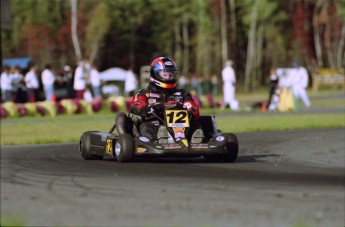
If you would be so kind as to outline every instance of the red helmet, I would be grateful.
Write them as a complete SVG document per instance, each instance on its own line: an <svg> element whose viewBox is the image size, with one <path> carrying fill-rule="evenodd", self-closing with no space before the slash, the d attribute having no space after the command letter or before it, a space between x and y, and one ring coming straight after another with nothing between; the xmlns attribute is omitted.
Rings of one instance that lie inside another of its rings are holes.
<svg viewBox="0 0 345 227"><path fill-rule="evenodd" d="M171 58L167 57L159 57L152 61L150 69L150 84L151 84L159 88L168 89L172 89L176 87L177 82L178 78L177 73L177 68L175 63Z"/></svg>

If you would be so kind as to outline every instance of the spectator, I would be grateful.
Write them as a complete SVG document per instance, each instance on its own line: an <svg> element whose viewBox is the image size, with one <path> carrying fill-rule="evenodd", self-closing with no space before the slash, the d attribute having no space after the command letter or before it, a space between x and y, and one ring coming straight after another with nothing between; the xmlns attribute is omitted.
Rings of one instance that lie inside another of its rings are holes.
<svg viewBox="0 0 345 227"><path fill-rule="evenodd" d="M291 74L293 74L291 76L293 93L296 101L300 100L301 98L304 103L304 105L308 108L309 108L311 104L310 103L309 98L307 94L306 89L308 85L308 75L307 71L304 67L300 66L300 63L298 62L294 62L293 65L294 69Z"/></svg>
<svg viewBox="0 0 345 227"><path fill-rule="evenodd" d="M178 80L178 88L180 89L184 89L184 91L187 87L188 83L187 78L183 75L181 75Z"/></svg>
<svg viewBox="0 0 345 227"><path fill-rule="evenodd" d="M33 64L30 68L29 72L26 73L25 78L24 78L27 90L28 97L28 101L31 102L36 102L38 99L39 86L39 82L36 73L36 66L34 65Z"/></svg>
<svg viewBox="0 0 345 227"><path fill-rule="evenodd" d="M131 97L133 96L135 91L136 91L138 86L138 82L136 77L132 70L132 68L129 68L127 72L125 82L125 86L124 90L126 95Z"/></svg>
<svg viewBox="0 0 345 227"><path fill-rule="evenodd" d="M192 75L191 79L190 84L192 88L192 89L196 91L197 96L201 97L203 94L202 86L202 82L201 78L195 75Z"/></svg>
<svg viewBox="0 0 345 227"><path fill-rule="evenodd" d="M277 70L274 68L272 68L270 72L269 85L269 96L267 101L267 105L266 107L270 110L275 110L279 101L279 90L278 86L279 82L279 78L277 74Z"/></svg>
<svg viewBox="0 0 345 227"><path fill-rule="evenodd" d="M233 61L229 60L225 62L225 66L222 71L223 89L224 102L223 107L224 109L228 105L230 106L231 110L239 110L239 106L238 102L235 98L235 87L236 81L235 72L233 68L232 69Z"/></svg>
<svg viewBox="0 0 345 227"><path fill-rule="evenodd" d="M86 87L86 82L87 76L85 70L86 72L86 68L84 66L84 62L82 61L80 61L78 66L75 71L74 78L74 83L73 87L76 93L76 95L75 93L77 99L84 99L84 94Z"/></svg>
<svg viewBox="0 0 345 227"><path fill-rule="evenodd" d="M96 97L101 96L101 79L100 74L98 70L96 65L93 65L91 69L90 76L90 81L92 89L92 93L93 97Z"/></svg>
<svg viewBox="0 0 345 227"><path fill-rule="evenodd" d="M279 93L278 108L277 106L278 111L284 112L287 111L291 111L295 109L294 98L292 88L292 84L291 75L292 77L291 69L285 70L287 69L283 69L278 71L279 79L278 85L279 87Z"/></svg>
<svg viewBox="0 0 345 227"><path fill-rule="evenodd" d="M63 80L66 84L67 88L67 97L70 98L75 97L74 93L73 84L73 76L71 68L69 65L65 65L63 68L63 77L62 75Z"/></svg>
<svg viewBox="0 0 345 227"><path fill-rule="evenodd" d="M55 76L51 70L51 65L49 64L47 64L41 75L42 79L43 89L44 87L45 97L46 101L55 101L54 99L55 93L54 95L54 90Z"/></svg>
<svg viewBox="0 0 345 227"><path fill-rule="evenodd" d="M21 72L21 69L17 66L13 68L13 71L11 75L12 85L13 89L12 92L13 96L13 101L15 102L22 103L26 102L26 96L25 92L26 92L25 86L24 77Z"/></svg>
<svg viewBox="0 0 345 227"><path fill-rule="evenodd" d="M5 66L3 71L1 75L1 84L2 102L4 102L11 101L12 89L12 83L10 73L10 68L9 66Z"/></svg>
<svg viewBox="0 0 345 227"><path fill-rule="evenodd" d="M210 86L211 93L210 91L211 95L216 96L218 92L218 79L217 75L213 74L211 77L210 84L211 88Z"/></svg>

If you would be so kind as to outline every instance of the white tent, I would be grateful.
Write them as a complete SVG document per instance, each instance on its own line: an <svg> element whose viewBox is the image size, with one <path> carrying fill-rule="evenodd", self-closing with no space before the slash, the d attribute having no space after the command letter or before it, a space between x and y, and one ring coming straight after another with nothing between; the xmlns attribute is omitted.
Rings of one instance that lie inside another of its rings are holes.
<svg viewBox="0 0 345 227"><path fill-rule="evenodd" d="M127 72L125 69L114 67L115 68L110 68L100 73L100 75L101 79L104 83L102 87L102 91L103 95L107 97L112 96L116 96L123 95L123 88Z"/></svg>

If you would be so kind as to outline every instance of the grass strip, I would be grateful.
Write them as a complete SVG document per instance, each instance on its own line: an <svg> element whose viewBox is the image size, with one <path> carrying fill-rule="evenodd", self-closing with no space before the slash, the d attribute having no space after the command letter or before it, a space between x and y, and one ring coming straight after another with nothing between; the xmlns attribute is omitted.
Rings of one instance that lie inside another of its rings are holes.
<svg viewBox="0 0 345 227"><path fill-rule="evenodd" d="M98 131L108 131L111 127L114 121L114 114L105 114L101 115L86 115L64 116L53 118L28 118L17 120L12 120L2 121L1 126L1 145L37 144L61 143L66 142L78 142L81 134L85 131L95 130ZM322 128L345 127L345 113L337 113L333 114L308 114L300 115L296 114L288 115L255 115L250 117L246 116L233 116L216 118L218 128L224 132L235 132L233 133L244 132L269 131L276 130L287 130L311 128Z"/></svg>

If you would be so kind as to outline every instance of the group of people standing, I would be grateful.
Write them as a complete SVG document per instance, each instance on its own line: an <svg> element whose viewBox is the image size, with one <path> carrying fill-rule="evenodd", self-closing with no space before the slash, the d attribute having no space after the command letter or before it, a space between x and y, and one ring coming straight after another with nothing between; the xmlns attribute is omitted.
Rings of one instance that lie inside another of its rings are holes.
<svg viewBox="0 0 345 227"><path fill-rule="evenodd" d="M270 80L269 87L270 85L269 97L267 103L267 108L271 111L275 110L284 111L292 110L298 108L297 101L302 100L306 108L310 108L311 104L306 90L309 82L308 74L307 70L301 66L299 62L293 62L293 69L278 69L272 68L271 71Z"/></svg>
<svg viewBox="0 0 345 227"><path fill-rule="evenodd" d="M37 100L34 98L38 96L39 82L36 75L36 66L31 66L28 72L23 76L19 67L13 67L5 66L3 71L1 74L1 101L4 102L10 101L19 102L31 102Z"/></svg>
<svg viewBox="0 0 345 227"><path fill-rule="evenodd" d="M41 83L44 93L44 99L47 101L56 101L55 85L63 83L70 87L68 96L71 98L83 99L89 102L96 97L102 96L101 88L102 82L101 77L96 65L91 64L87 59L80 61L73 74L70 66L64 66L62 74L56 75L52 69L51 65L47 64L41 74L41 82L38 78L36 65L32 65L24 76L18 66L12 68L5 66L1 76L1 102L11 101L16 102L32 102L39 101L39 89ZM276 110L283 101L281 92L288 91L293 94L295 100L301 99L308 109L310 106L310 101L307 94L306 89L308 85L308 74L306 69L297 62L293 62L293 69L289 69L288 73L279 69L272 69L270 77L270 85L269 97L266 105L268 110ZM221 72L223 85L223 102L222 109L229 108L235 111L239 110L239 103L235 97L236 78L232 60L227 60L224 67ZM131 68L127 71L124 89L124 93L131 97L138 86L137 79ZM190 81L182 75L179 79L179 88L185 88L190 83L191 89L195 89L198 96L202 96L202 87L199 78L195 77L191 77ZM210 79L210 95L216 95L218 91L218 80L215 74Z"/></svg>
<svg viewBox="0 0 345 227"><path fill-rule="evenodd" d="M36 65L31 65L28 71L24 76L21 72L21 68L5 66L1 75L1 102L5 102L10 101L22 103L27 102L33 102L40 101L40 86L42 86L44 94L44 100L49 101L56 101L56 94L55 87L62 84L67 91L67 98L73 98L84 99L88 101L94 97L101 96L101 79L100 74L95 65L91 65L88 61L81 61L77 67L74 75L74 77L70 66L65 65L62 71L57 75L50 64L47 64L42 72L40 78Z"/></svg>
<svg viewBox="0 0 345 227"><path fill-rule="evenodd" d="M86 60L82 61L80 61L75 71L73 87L75 91L75 97L78 99L83 99L89 102L92 101L92 98L101 96L101 89L102 81L97 67L95 64L91 64Z"/></svg>
<svg viewBox="0 0 345 227"><path fill-rule="evenodd" d="M308 73L306 69L301 66L299 62L293 62L293 68L286 71L283 69L279 69L280 73L276 68L271 69L270 82L269 87L270 85L269 97L267 103L264 104L268 109L272 111L277 109L280 111L292 110L298 107L297 102L300 98L308 109L311 105L306 89L308 85ZM223 89L223 109L229 106L233 111L239 110L239 102L235 98L235 91L236 79L235 72L232 66L233 62L231 60L227 60L222 71ZM285 103L286 103L287 98L291 104L291 107L286 107ZM287 97L287 94L291 94L291 96Z"/></svg>

